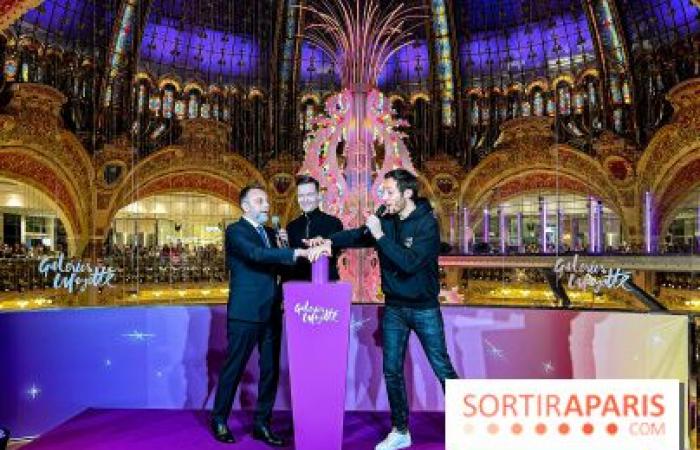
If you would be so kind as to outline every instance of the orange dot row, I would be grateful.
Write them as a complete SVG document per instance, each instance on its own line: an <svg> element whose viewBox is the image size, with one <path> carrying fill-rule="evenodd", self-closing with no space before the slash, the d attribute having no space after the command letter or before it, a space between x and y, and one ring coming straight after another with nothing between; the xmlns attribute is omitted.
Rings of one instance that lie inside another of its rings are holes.
<svg viewBox="0 0 700 450"><path fill-rule="evenodd" d="M556 427L556 431L561 435L568 435L571 431L571 426L565 422ZM515 423L510 426L510 432L513 434L518 435L525 431L523 425L519 423ZM544 423L540 423L534 426L535 434L543 435L548 432L548 427ZM581 426L582 433L586 435L594 434L595 428L591 423L586 423ZM496 423L492 423L487 426L487 432L493 435L498 434L501 430L500 426ZM618 426L614 423L610 423L605 428L605 432L610 435L616 435L618 431ZM468 423L464 428L465 433L470 434L474 432L474 426Z"/></svg>

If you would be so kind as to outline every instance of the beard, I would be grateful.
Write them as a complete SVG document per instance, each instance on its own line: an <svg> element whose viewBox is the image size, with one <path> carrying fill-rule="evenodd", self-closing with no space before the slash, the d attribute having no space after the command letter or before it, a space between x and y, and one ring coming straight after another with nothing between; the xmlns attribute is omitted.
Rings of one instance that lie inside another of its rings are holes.
<svg viewBox="0 0 700 450"><path fill-rule="evenodd" d="M388 212L392 214L398 214L405 208L406 204L405 200L401 199L395 202L394 202L392 206L388 208Z"/></svg>
<svg viewBox="0 0 700 450"><path fill-rule="evenodd" d="M262 225L266 223L268 221L269 215L267 212L261 212L257 214L256 220L257 222Z"/></svg>

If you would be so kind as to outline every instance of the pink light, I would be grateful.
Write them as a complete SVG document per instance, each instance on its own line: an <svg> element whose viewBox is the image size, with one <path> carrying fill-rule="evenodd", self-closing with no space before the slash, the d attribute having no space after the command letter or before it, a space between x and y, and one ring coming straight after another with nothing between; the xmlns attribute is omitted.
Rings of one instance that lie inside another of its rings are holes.
<svg viewBox="0 0 700 450"><path fill-rule="evenodd" d="M506 219L505 214L502 208L498 208L499 226L499 230L500 250L502 254L506 254Z"/></svg>
<svg viewBox="0 0 700 450"><path fill-rule="evenodd" d="M557 254L559 251L560 247L562 247L563 241L563 237L562 237L564 229L564 211L561 209L557 209L557 229L556 233L557 239Z"/></svg>
<svg viewBox="0 0 700 450"><path fill-rule="evenodd" d="M596 247L598 252L603 253L604 251L604 238L603 215L603 206L601 201L597 201L596 218Z"/></svg>
<svg viewBox="0 0 700 450"><path fill-rule="evenodd" d="M652 202L651 193L647 191L645 194L645 247L647 253L652 253L652 218L651 220L652 212Z"/></svg>
<svg viewBox="0 0 700 450"><path fill-rule="evenodd" d="M517 242L518 252L521 253L524 251L523 244L522 234L523 216L522 212L518 212L517 215L516 227L517 237Z"/></svg>
<svg viewBox="0 0 700 450"><path fill-rule="evenodd" d="M485 208L483 212L483 241L484 243L488 243L489 241L490 227L490 216L488 208Z"/></svg>
<svg viewBox="0 0 700 450"><path fill-rule="evenodd" d="M462 245L463 243L462 252L466 254L469 252L470 231L469 228L469 212L467 207L462 207L463 235L463 240Z"/></svg>
<svg viewBox="0 0 700 450"><path fill-rule="evenodd" d="M595 199L591 196L589 199L589 253L595 253L596 251L596 204Z"/></svg>
<svg viewBox="0 0 700 450"><path fill-rule="evenodd" d="M541 247L543 254L548 252L546 239L547 217L547 206L544 197L539 197L540 208L541 238Z"/></svg>
<svg viewBox="0 0 700 450"><path fill-rule="evenodd" d="M700 249L700 198L699 200L699 204L697 208L696 219L695 227L696 243L697 249ZM694 253L695 249L693 249Z"/></svg>

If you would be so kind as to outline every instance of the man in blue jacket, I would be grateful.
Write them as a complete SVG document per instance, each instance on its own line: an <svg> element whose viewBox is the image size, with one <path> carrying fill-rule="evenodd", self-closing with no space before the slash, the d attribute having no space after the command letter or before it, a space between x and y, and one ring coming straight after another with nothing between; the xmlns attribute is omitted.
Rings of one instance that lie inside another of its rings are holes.
<svg viewBox="0 0 700 450"><path fill-rule="evenodd" d="M439 288L438 257L440 249L440 240L438 224L428 201L418 197L418 179L405 169L394 169L384 176L382 199L387 212L381 218L371 214L363 227L333 234L329 240L315 239L308 241L312 247L309 257L313 260L321 253L330 253L331 248L374 247L378 253L381 270L382 289L386 304L382 321L383 337L383 369L391 411L393 428L384 440L376 446L376 450L392 450L411 446L411 437L408 428L408 405L403 368L410 331L415 332L437 377L444 388L446 379L458 378L446 349L443 321L438 302Z"/></svg>
<svg viewBox="0 0 700 450"><path fill-rule="evenodd" d="M234 397L243 372L253 350L257 345L260 356L260 374L257 406L254 418L253 437L273 446L284 446L284 441L270 430L270 420L278 386L280 345L282 324L281 293L277 270L280 264L292 265L298 257L307 257L307 249L276 248L276 237L271 229L264 227L268 219L269 204L266 192L260 185L250 185L240 192L240 204L244 213L241 219L227 227L225 237L226 266L230 273L228 310L228 354L220 375L213 408L210 425L215 438L220 442L233 443L234 439L227 425Z"/></svg>

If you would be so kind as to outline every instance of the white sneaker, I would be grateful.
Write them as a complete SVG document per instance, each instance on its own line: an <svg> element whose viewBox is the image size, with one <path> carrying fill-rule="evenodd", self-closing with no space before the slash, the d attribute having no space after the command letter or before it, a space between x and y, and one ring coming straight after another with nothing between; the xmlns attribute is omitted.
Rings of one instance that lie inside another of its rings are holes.
<svg viewBox="0 0 700 450"><path fill-rule="evenodd" d="M378 444L375 448L375 450L392 450L403 449L411 446L411 437L409 432L404 433L400 433L394 429L392 430L383 441Z"/></svg>

